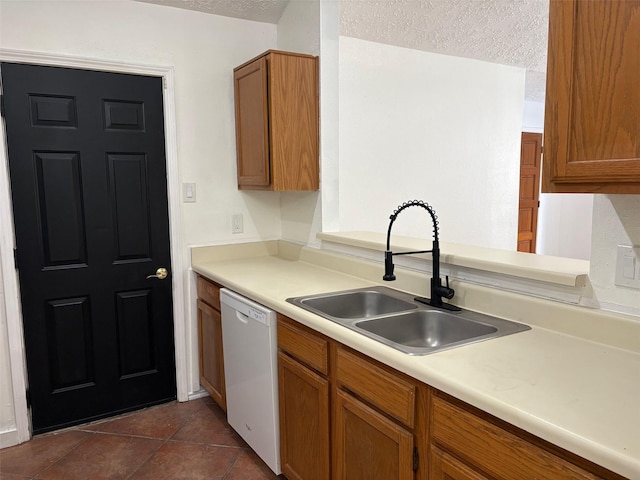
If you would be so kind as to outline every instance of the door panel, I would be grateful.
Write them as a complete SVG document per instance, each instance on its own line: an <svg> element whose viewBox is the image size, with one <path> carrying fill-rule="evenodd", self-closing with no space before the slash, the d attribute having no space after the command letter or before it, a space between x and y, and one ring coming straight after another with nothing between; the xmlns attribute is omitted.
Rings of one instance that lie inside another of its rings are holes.
<svg viewBox="0 0 640 480"><path fill-rule="evenodd" d="M95 385L93 357L91 355L93 339L89 300L86 296L46 302L46 321L50 330L47 335L49 340L48 347L52 381L52 388L54 392L60 391L71 388L81 388Z"/></svg>
<svg viewBox="0 0 640 480"><path fill-rule="evenodd" d="M111 209L115 214L113 218L113 227L115 256L114 262L137 260L148 261L150 257L150 219L148 215L149 209L147 192L148 188L146 176L146 157L141 154L106 154L109 165L109 179L111 194Z"/></svg>
<svg viewBox="0 0 640 480"><path fill-rule="evenodd" d="M151 322L151 292L148 288L144 290L117 293L118 346L120 361L120 378L125 378L130 376L156 373L153 345L153 326Z"/></svg>
<svg viewBox="0 0 640 480"><path fill-rule="evenodd" d="M86 265L86 235L84 221L84 212L82 196L78 154L73 152L35 152L37 197L40 208L40 223L42 230L42 235L44 255L44 268L59 267L65 265Z"/></svg>
<svg viewBox="0 0 640 480"><path fill-rule="evenodd" d="M542 134L530 133L522 133L520 167L519 211L518 224L518 242L517 250L522 252L535 253L536 249L537 227L539 195L542 140Z"/></svg>
<svg viewBox="0 0 640 480"><path fill-rule="evenodd" d="M159 267L170 268L170 255L162 87L160 78L42 66L2 63L1 68L5 105L10 174L33 428L35 433L42 432L174 399L176 394L173 337L171 275L166 279L148 278Z"/></svg>

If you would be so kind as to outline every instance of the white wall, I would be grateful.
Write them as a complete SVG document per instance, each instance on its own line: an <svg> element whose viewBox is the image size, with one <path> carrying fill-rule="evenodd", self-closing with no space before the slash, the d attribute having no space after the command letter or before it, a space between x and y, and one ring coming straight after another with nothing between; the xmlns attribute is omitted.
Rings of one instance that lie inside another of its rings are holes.
<svg viewBox="0 0 640 480"><path fill-rule="evenodd" d="M536 254L547 255L589 260L591 256L592 220L594 194L547 194L541 193L537 234Z"/></svg>
<svg viewBox="0 0 640 480"><path fill-rule="evenodd" d="M340 230L386 231L389 216L400 203L412 199L423 199L434 207L440 219L441 239L445 241L508 249L516 249L520 142L524 95L524 69L396 47L340 36ZM431 238L429 223L421 211L414 220L409 213L403 215L394 226L394 233Z"/></svg>
<svg viewBox="0 0 640 480"><path fill-rule="evenodd" d="M280 197L282 232L283 239L303 244L320 245L315 233L327 229L338 229L338 59L339 7L338 2L329 1L308 0L304 1L290 1L278 23L278 49L319 55L320 97L320 192L281 192Z"/></svg>
<svg viewBox="0 0 640 480"><path fill-rule="evenodd" d="M320 0L309 0L307 1L295 1L289 2L278 23L277 49L298 52L321 56L320 29ZM315 233L322 230L321 192L280 192L281 224L283 239L303 244L316 243Z"/></svg>
<svg viewBox="0 0 640 480"><path fill-rule="evenodd" d="M240 236L231 234L231 214L245 213L244 225L246 238L280 237L279 199L269 194L244 195L236 189L235 138L232 71L234 67L276 45L277 31L275 25L245 21L137 2L81 1L3 1L1 5L0 42L2 48L81 56L95 59L168 66L175 68L177 132L180 174L183 181L197 182L197 203L182 205L184 236L186 244L238 240Z"/></svg>
<svg viewBox="0 0 640 480"><path fill-rule="evenodd" d="M615 285L616 247L620 245L640 246L640 195L594 195L593 212L592 246L589 278L592 284L595 298L597 302L596 306L606 309L625 311L640 316L640 290Z"/></svg>
<svg viewBox="0 0 640 480"><path fill-rule="evenodd" d="M186 269L190 265L188 245L222 243L245 240L281 238L280 198L271 192L239 192L236 187L235 134L233 103L233 68L277 44L277 27L272 24L253 22L131 1L13 1L1 0L0 5L0 48L147 65L170 66L174 69L178 157L180 181L197 183L197 203L180 205L182 230L183 263ZM197 362L195 315L185 316L191 392L199 389ZM244 213L244 234L231 235L231 216L235 213ZM0 369L0 388L10 381ZM5 423L5 410L0 408L0 426ZM3 353L8 350L5 339L0 338ZM190 305L189 290L185 289L185 304Z"/></svg>
<svg viewBox="0 0 640 480"><path fill-rule="evenodd" d="M540 204L538 215L538 221L536 251L539 254L589 260L591 253L591 238L593 199L593 194L549 194L541 193L539 198ZM544 127L544 114L545 106L543 102L525 101L522 132L543 133Z"/></svg>
<svg viewBox="0 0 640 480"><path fill-rule="evenodd" d="M522 128L522 132L539 133L543 133L544 127L544 113L545 107L544 102L540 102L525 100L524 105Z"/></svg>

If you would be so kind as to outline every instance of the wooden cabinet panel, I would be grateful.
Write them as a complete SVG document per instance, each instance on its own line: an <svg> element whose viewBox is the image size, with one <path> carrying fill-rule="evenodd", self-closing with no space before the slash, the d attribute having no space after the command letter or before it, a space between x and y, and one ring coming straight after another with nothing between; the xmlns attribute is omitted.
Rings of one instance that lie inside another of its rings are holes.
<svg viewBox="0 0 640 480"><path fill-rule="evenodd" d="M215 402L226 412L226 402L222 337L222 325L220 312L201 300L197 300L198 316L199 365L200 369L200 382L203 388L208 391Z"/></svg>
<svg viewBox="0 0 640 480"><path fill-rule="evenodd" d="M640 193L640 54L640 0L583 1L577 0L552 0L550 4L549 45L547 76L543 173L543 192Z"/></svg>
<svg viewBox="0 0 640 480"><path fill-rule="evenodd" d="M278 352L280 438L281 450L281 467L284 474L289 480L326 480L330 478L329 441L329 381L282 353Z"/></svg>
<svg viewBox="0 0 640 480"><path fill-rule="evenodd" d="M431 450L430 461L429 480L489 480L488 478L480 474L450 455L433 446Z"/></svg>
<svg viewBox="0 0 640 480"><path fill-rule="evenodd" d="M326 375L328 374L328 342L321 337L303 328L288 320L283 315L278 315L278 344L279 348L287 352L292 356L314 369Z"/></svg>
<svg viewBox="0 0 640 480"><path fill-rule="evenodd" d="M519 480L543 478L549 480L593 480L597 477L514 434L505 430L442 398L434 396L432 406L432 431L433 439L437 445L455 454L466 462L498 479L511 480Z"/></svg>
<svg viewBox="0 0 640 480"><path fill-rule="evenodd" d="M282 470L289 480L325 479L372 480L414 479L433 480L593 480L597 479L622 480L620 476L504 422L375 361L282 315L278 315L279 402Z"/></svg>
<svg viewBox="0 0 640 480"><path fill-rule="evenodd" d="M269 77L271 152L272 179L274 190L317 190L319 186L319 135L318 78L317 58L302 56L273 53L269 58Z"/></svg>
<svg viewBox="0 0 640 480"><path fill-rule="evenodd" d="M234 78L238 180L238 188L285 191L319 190L319 143L318 58L314 56L270 50L262 55L234 69Z"/></svg>
<svg viewBox="0 0 640 480"><path fill-rule="evenodd" d="M197 291L197 295L199 299L200 299L214 308L220 311L220 287L216 284L200 276L197 276L196 281Z"/></svg>
<svg viewBox="0 0 640 480"><path fill-rule="evenodd" d="M236 131L236 139L238 163L238 185L268 188L271 180L269 162L269 148L267 80L267 64L266 57L262 57L234 72Z"/></svg>
<svg viewBox="0 0 640 480"><path fill-rule="evenodd" d="M340 389L337 392L337 404L334 410L335 422L335 436L333 449L334 461L334 480L410 480L414 479L413 462L414 440L411 432L396 424L371 408Z"/></svg>
<svg viewBox="0 0 640 480"><path fill-rule="evenodd" d="M342 348L338 347L336 358L336 377L338 382L374 406L411 428L414 426L416 387L412 384L400 378L398 374L394 374Z"/></svg>

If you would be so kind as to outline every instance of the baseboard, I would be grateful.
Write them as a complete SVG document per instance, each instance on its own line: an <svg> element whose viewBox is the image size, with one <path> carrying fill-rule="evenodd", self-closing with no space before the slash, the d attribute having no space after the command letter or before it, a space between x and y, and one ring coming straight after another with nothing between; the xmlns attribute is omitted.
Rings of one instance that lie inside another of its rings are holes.
<svg viewBox="0 0 640 480"><path fill-rule="evenodd" d="M8 430L6 431L0 432L0 449L10 447L18 444L19 442L17 429L13 428L12 430Z"/></svg>
<svg viewBox="0 0 640 480"><path fill-rule="evenodd" d="M201 398L203 398L209 396L209 394L206 390L202 389L195 392L193 392L189 393L188 399L189 401L194 400Z"/></svg>

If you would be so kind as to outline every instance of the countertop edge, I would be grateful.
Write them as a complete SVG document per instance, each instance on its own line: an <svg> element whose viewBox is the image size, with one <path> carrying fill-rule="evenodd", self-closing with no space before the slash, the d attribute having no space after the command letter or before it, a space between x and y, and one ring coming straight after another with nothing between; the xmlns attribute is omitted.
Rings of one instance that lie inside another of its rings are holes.
<svg viewBox="0 0 640 480"><path fill-rule="evenodd" d="M525 279L572 287L581 287L586 284L589 271L589 261L541 255L532 255L527 253L451 243L440 241L441 262L457 266L477 269L489 272L513 276ZM319 232L315 236L324 242L330 242L343 245L379 251L384 251L386 246L386 239L384 234L378 232L355 231L351 232ZM418 239L394 234L391 239L391 249L397 251L422 250L431 248L431 239Z"/></svg>

